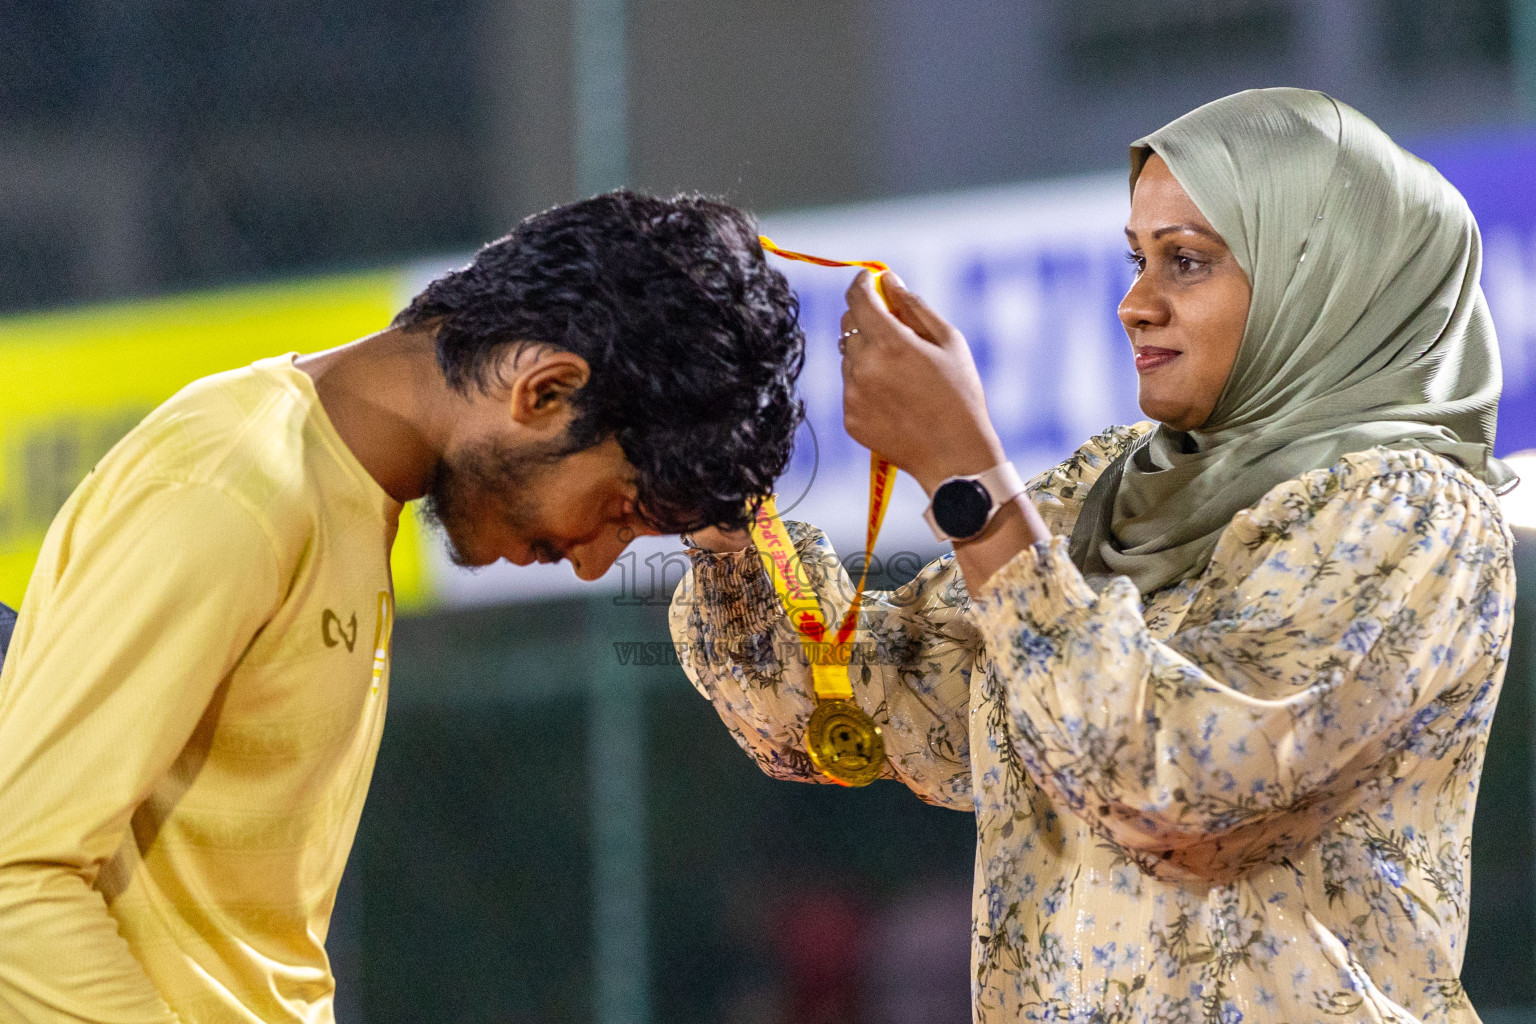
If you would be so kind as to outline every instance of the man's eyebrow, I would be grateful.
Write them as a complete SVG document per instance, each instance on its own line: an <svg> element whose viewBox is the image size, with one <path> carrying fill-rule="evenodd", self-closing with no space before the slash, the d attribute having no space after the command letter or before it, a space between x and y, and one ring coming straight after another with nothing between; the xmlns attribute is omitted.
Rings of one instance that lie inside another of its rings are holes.
<svg viewBox="0 0 1536 1024"><path fill-rule="evenodd" d="M1166 225L1155 230L1151 234L1152 239L1156 240L1170 234L1182 231L1186 231L1204 236L1212 240L1225 244L1224 239L1212 230L1196 224L1186 223L1182 224ZM1136 233L1128 226L1125 230L1126 237L1132 240L1136 239Z"/></svg>

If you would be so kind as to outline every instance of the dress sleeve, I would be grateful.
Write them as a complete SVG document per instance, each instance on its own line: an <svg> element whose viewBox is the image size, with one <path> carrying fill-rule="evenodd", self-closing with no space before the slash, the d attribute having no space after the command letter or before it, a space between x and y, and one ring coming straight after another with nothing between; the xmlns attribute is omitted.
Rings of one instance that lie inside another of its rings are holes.
<svg viewBox="0 0 1536 1024"><path fill-rule="evenodd" d="M1497 697L1511 630L1514 590L1510 537L1488 491L1434 456L1398 452L1391 472L1369 473L1347 464L1297 480L1235 519L1216 550L1203 591L1212 595L1210 607L1191 609L1188 627L1164 644L1148 633L1136 588L1122 577L1095 595L1071 563L1064 538L1020 552L976 597L975 619L1007 693L1012 741L1033 778L1146 870L1164 877L1222 877L1280 857L1318 835L1329 820L1387 797L1418 760L1446 757L1481 728Z"/></svg>
<svg viewBox="0 0 1536 1024"><path fill-rule="evenodd" d="M892 592L866 592L855 639L853 669L855 699L882 726L888 761L882 777L900 780L927 802L971 812L968 733L969 681L977 634L962 612L969 598L951 556L924 567L910 583ZM671 629L684 670L701 695L709 699L740 746L774 778L813 782L825 780L813 768L803 746L806 722L814 706L809 666L755 550L723 555L693 552L693 566L675 593L670 611ZM839 621L851 601L854 585L820 530L789 522L789 530L830 623Z"/></svg>
<svg viewBox="0 0 1536 1024"><path fill-rule="evenodd" d="M124 842L135 842L130 819L187 744L222 683L280 600L280 575L272 543L251 511L220 491L201 485L156 484L129 495L89 527L61 516L44 545L57 571L32 581L0 684L0 928L0 1018L32 1024L167 1024L177 1020L118 931L96 880Z"/></svg>

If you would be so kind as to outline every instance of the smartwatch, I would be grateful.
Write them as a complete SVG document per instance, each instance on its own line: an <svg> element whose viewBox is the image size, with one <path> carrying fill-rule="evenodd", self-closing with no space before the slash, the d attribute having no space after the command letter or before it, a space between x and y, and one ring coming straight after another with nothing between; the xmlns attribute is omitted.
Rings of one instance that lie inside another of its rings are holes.
<svg viewBox="0 0 1536 1024"><path fill-rule="evenodd" d="M1002 505L1015 498L1025 490L1025 484L1011 462L1005 462L980 474L948 477L936 489L924 517L938 540L953 542L969 540L981 534Z"/></svg>

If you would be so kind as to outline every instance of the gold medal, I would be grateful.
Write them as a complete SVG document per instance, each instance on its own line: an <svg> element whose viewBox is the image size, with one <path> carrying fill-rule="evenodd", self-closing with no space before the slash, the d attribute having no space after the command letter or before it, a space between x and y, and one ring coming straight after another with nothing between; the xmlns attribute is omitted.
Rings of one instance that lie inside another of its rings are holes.
<svg viewBox="0 0 1536 1024"><path fill-rule="evenodd" d="M878 778L885 761L885 754L881 730L871 717L850 700L819 700L808 722L806 733L806 747L813 765L822 773L836 782L849 787L860 787L870 784Z"/></svg>

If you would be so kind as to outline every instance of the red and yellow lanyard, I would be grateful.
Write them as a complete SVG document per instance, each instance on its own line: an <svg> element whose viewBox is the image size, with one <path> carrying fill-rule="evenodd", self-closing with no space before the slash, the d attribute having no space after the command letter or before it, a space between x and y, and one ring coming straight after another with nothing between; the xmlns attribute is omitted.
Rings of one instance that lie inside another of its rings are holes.
<svg viewBox="0 0 1536 1024"><path fill-rule="evenodd" d="M817 597L796 557L795 550L771 496L762 502L749 529L780 600L795 627L810 660L814 693L819 701L852 699L850 642L855 633L869 566L890 499L897 470L889 462L872 450L870 464L870 483L864 565L849 607L828 644L828 625ZM758 236L764 250L789 259L826 267L859 267L876 273L876 290L885 301L883 274L890 269L880 261L844 261L827 259L780 248L766 236Z"/></svg>

